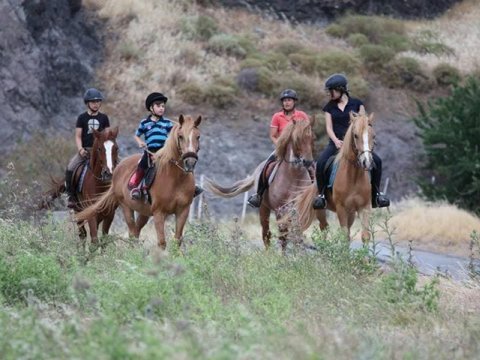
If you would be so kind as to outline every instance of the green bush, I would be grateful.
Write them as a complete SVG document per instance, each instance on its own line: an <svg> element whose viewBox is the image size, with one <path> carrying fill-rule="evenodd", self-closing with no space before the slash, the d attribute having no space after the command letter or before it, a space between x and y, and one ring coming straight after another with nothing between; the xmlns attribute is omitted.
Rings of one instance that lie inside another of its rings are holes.
<svg viewBox="0 0 480 360"><path fill-rule="evenodd" d="M347 42L351 45L357 47L359 47L369 43L369 40L367 36L363 34L359 33L353 33L355 34L350 34L347 38Z"/></svg>
<svg viewBox="0 0 480 360"><path fill-rule="evenodd" d="M196 40L207 41L214 35L218 33L218 26L216 22L212 17L201 15L202 16L182 18L180 26L182 32L187 38Z"/></svg>
<svg viewBox="0 0 480 360"><path fill-rule="evenodd" d="M412 40L412 50L422 54L432 54L437 56L448 55L454 55L454 50L448 46L444 44L438 40L438 34L435 33L429 30L424 30L426 31L421 31L414 36Z"/></svg>
<svg viewBox="0 0 480 360"><path fill-rule="evenodd" d="M367 44L360 47L360 56L364 63L370 70L375 71L384 68L386 64L390 62L395 56L395 52L391 49L385 46L371 44Z"/></svg>
<svg viewBox="0 0 480 360"><path fill-rule="evenodd" d="M247 51L240 45L238 40L235 35L225 34L218 34L211 37L208 42L207 49L208 50L218 55L226 55L233 56L239 58L243 58L247 55Z"/></svg>
<svg viewBox="0 0 480 360"><path fill-rule="evenodd" d="M304 50L304 46L299 43L295 41L289 40L284 40L280 41L274 45L274 51L278 53L280 53L286 56L290 56L289 55L294 53L298 53Z"/></svg>
<svg viewBox="0 0 480 360"><path fill-rule="evenodd" d="M350 93L355 97L362 99L366 99L367 98L369 94L369 90L368 83L365 79L360 76L351 76L349 79L349 85L348 85Z"/></svg>
<svg viewBox="0 0 480 360"><path fill-rule="evenodd" d="M20 254L8 260L0 258L0 289L6 301L11 304L19 301L28 302L36 299L45 300L53 300L64 299L66 296L67 282L62 269L52 256L48 255L34 255L26 253Z"/></svg>
<svg viewBox="0 0 480 360"><path fill-rule="evenodd" d="M141 51L134 43L126 41L123 41L118 47L121 58L128 61L129 60L136 60L139 58Z"/></svg>
<svg viewBox="0 0 480 360"><path fill-rule="evenodd" d="M316 73L322 77L326 77L333 73L339 73L354 74L358 72L361 65L357 58L348 52L337 50L323 52L317 55L315 67Z"/></svg>
<svg viewBox="0 0 480 360"><path fill-rule="evenodd" d="M395 51L396 52L400 52L409 50L411 46L410 40L405 35L394 33L387 33L383 35L382 35L379 41L379 45L382 45L387 47Z"/></svg>
<svg viewBox="0 0 480 360"><path fill-rule="evenodd" d="M400 88L407 87L419 91L427 91L431 85L431 80L428 75L424 72L420 63L416 59L408 57L401 57L393 60L385 66L382 79L385 84L392 88Z"/></svg>
<svg viewBox="0 0 480 360"><path fill-rule="evenodd" d="M191 81L183 84L177 89L178 93L182 99L182 100L186 102L194 105L199 104L204 101L204 97L203 88L196 82Z"/></svg>
<svg viewBox="0 0 480 360"><path fill-rule="evenodd" d="M479 145L480 133L479 119L480 107L480 80L473 78L469 78L464 86L454 85L451 95L445 98L441 98L429 103L427 108L419 104L420 115L413 120L420 130L426 153L426 162L424 167L428 176L428 180L419 182L425 196L432 200L445 199L463 208L480 214L480 149Z"/></svg>
<svg viewBox="0 0 480 360"><path fill-rule="evenodd" d="M458 69L451 65L446 63L440 63L434 67L432 72L435 79L438 85L445 86L451 85L459 83L461 79L461 75Z"/></svg>
<svg viewBox="0 0 480 360"><path fill-rule="evenodd" d="M317 59L316 55L312 54L298 53L293 53L289 55L289 59L294 68L301 72L305 74L314 74L316 69Z"/></svg>
<svg viewBox="0 0 480 360"><path fill-rule="evenodd" d="M333 37L342 38L346 36L347 32L347 30L339 24L334 23L330 25L325 29L325 32L329 35Z"/></svg>
<svg viewBox="0 0 480 360"><path fill-rule="evenodd" d="M297 93L299 97L299 102L301 107L307 107L311 109L320 108L324 105L326 98L323 88L323 84L319 83L316 79L305 75L294 72L289 72L280 78L280 88L284 89L289 88L294 89Z"/></svg>
<svg viewBox="0 0 480 360"><path fill-rule="evenodd" d="M205 90L204 97L206 102L211 104L215 107L220 108L224 108L234 103L236 96L237 90L235 86L231 85L226 85L218 82L208 85Z"/></svg>

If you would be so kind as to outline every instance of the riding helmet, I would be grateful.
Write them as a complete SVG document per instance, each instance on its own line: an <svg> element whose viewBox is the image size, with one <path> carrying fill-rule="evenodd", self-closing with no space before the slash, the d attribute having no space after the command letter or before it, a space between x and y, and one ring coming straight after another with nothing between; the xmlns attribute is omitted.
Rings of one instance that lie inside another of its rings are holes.
<svg viewBox="0 0 480 360"><path fill-rule="evenodd" d="M348 82L347 78L342 74L333 74L326 80L325 85L325 89L328 90L341 90L345 92L349 90L348 89L347 86Z"/></svg>
<svg viewBox="0 0 480 360"><path fill-rule="evenodd" d="M160 101L165 103L169 100L168 99L164 94L158 92L154 92L150 94L146 97L145 104L146 108L149 112L152 104L156 101Z"/></svg>
<svg viewBox="0 0 480 360"><path fill-rule="evenodd" d="M286 98L290 98L296 100L298 100L297 92L291 89L286 89L282 91L280 95L280 101L282 101Z"/></svg>
<svg viewBox="0 0 480 360"><path fill-rule="evenodd" d="M95 101L97 100L102 101L105 99L104 98L101 92L98 90L94 88L90 88L85 91L83 98L85 103L87 103L91 101Z"/></svg>

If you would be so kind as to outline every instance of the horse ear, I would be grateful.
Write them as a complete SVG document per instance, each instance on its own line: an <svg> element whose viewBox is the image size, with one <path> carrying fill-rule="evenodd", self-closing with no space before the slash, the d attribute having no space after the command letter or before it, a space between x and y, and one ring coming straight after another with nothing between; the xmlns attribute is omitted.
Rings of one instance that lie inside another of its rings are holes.
<svg viewBox="0 0 480 360"><path fill-rule="evenodd" d="M373 112L369 114L368 117L369 123L372 124L374 123L374 114Z"/></svg>
<svg viewBox="0 0 480 360"><path fill-rule="evenodd" d="M202 120L202 116L200 114L195 121L194 124L195 127L198 127L200 124Z"/></svg>
<svg viewBox="0 0 480 360"><path fill-rule="evenodd" d="M350 111L349 115L350 119L350 123L352 123L358 116L358 114L356 112Z"/></svg>
<svg viewBox="0 0 480 360"><path fill-rule="evenodd" d="M179 117L179 122L180 126L182 126L184 122L184 117L182 113Z"/></svg>

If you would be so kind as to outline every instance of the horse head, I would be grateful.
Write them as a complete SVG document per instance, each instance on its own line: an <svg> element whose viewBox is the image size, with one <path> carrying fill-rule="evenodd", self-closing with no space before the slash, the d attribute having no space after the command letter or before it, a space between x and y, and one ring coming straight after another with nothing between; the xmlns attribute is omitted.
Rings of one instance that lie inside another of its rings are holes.
<svg viewBox="0 0 480 360"><path fill-rule="evenodd" d="M118 126L112 129L109 128L102 131L93 130L94 140L90 162L91 169L93 170L95 177L104 182L111 181L113 171L119 161L118 151L118 147L116 140L119 130Z"/></svg>
<svg viewBox="0 0 480 360"><path fill-rule="evenodd" d="M178 151L181 158L182 166L185 172L193 172L198 159L198 153L200 146L200 133L199 126L203 117L199 116L195 120L190 116L179 115L179 127L176 134Z"/></svg>
<svg viewBox="0 0 480 360"><path fill-rule="evenodd" d="M373 157L373 153L375 134L373 127L373 113L368 115L364 112L360 113L350 112L351 133L350 138L351 144L351 148L356 156L356 160L359 166L366 170L371 170L374 165ZM347 143L346 148L349 147Z"/></svg>
<svg viewBox="0 0 480 360"><path fill-rule="evenodd" d="M314 137L312 129L315 122L315 116L313 119L308 121L302 120L297 120L293 119L291 124L284 131L277 142L276 154L278 158L297 166L303 166L307 168L311 167L313 163L313 147Z"/></svg>

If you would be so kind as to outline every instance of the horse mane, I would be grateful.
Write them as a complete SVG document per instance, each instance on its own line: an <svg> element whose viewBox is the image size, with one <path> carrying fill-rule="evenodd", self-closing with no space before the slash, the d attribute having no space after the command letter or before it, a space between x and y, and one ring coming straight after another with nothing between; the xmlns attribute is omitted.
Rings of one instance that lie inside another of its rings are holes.
<svg viewBox="0 0 480 360"><path fill-rule="evenodd" d="M177 159L180 155L177 144L177 140L178 132L181 128L186 128L185 133L188 134L195 125L193 118L188 115L184 117L184 121L182 125L178 124L180 123L175 124L166 140L164 147L157 151L154 156L154 160L157 167L160 168L167 166L171 159Z"/></svg>
<svg viewBox="0 0 480 360"><path fill-rule="evenodd" d="M291 142L294 146L295 145L303 140L305 131L309 128L310 122L305 120L299 120L297 121L293 120L283 131L277 141L275 151L276 155L279 160L285 159L288 146Z"/></svg>
<svg viewBox="0 0 480 360"><path fill-rule="evenodd" d="M339 159L353 160L355 155L354 155L352 150L354 147L353 130L355 125L360 123L361 128L362 130L365 126L369 126L369 119L368 115L364 112L357 113L350 111L350 124L343 140L343 144L338 153L335 159L335 163L341 160Z"/></svg>

